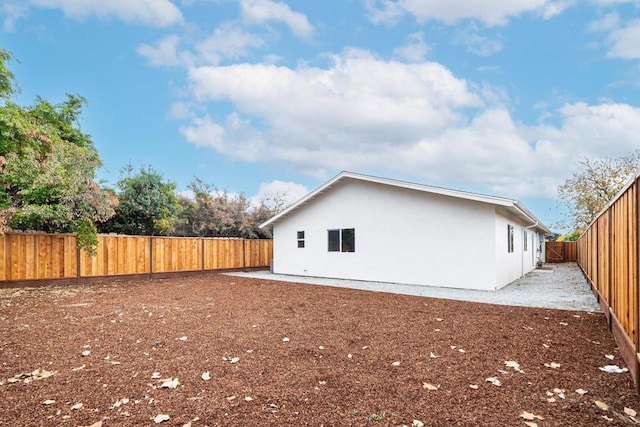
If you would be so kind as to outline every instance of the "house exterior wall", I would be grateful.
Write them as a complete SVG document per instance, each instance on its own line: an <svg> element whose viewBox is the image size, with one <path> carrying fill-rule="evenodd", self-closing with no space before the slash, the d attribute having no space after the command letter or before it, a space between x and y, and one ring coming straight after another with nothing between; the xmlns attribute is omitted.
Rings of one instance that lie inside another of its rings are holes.
<svg viewBox="0 0 640 427"><path fill-rule="evenodd" d="M517 218L507 214L496 208L495 223L495 247L496 267L495 271L496 277L496 289L500 289L515 280L523 276L535 268L538 260L539 239L539 235L533 228L528 228ZM513 226L513 252L509 252L508 225ZM526 250L524 241L526 237L527 241Z"/></svg>
<svg viewBox="0 0 640 427"><path fill-rule="evenodd" d="M274 273L436 286L491 290L496 288L496 251L492 250L496 230L495 207L489 204L452 197L381 185L364 181L349 180L337 184L329 190L274 224L274 260L273 269ZM355 252L328 252L328 229L355 228ZM297 248L297 231L304 231L304 248ZM502 247L506 253L506 241Z"/></svg>

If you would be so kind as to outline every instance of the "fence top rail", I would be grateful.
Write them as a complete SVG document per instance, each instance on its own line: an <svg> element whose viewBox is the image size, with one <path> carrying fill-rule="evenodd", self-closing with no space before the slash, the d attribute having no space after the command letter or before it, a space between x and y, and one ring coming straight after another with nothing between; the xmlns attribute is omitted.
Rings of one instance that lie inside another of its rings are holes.
<svg viewBox="0 0 640 427"><path fill-rule="evenodd" d="M8 231L2 234L11 235L27 235L32 236L30 235L39 236L48 236L71 237L76 237L76 234L72 233L49 233L41 231L19 231L11 230L13 231Z"/></svg>

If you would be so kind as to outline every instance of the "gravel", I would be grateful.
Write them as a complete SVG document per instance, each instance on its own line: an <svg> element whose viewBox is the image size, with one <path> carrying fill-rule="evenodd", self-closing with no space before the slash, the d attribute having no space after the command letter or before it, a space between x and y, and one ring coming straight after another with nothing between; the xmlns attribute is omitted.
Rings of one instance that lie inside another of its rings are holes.
<svg viewBox="0 0 640 427"><path fill-rule="evenodd" d="M232 275L252 278L339 287L362 290L474 302L489 303L493 304L593 312L601 312L600 307L586 280L576 263L563 263L561 264L548 264L541 269L537 269L497 291L488 291L460 289L378 282L348 280L275 274L265 271L243 272L228 273Z"/></svg>

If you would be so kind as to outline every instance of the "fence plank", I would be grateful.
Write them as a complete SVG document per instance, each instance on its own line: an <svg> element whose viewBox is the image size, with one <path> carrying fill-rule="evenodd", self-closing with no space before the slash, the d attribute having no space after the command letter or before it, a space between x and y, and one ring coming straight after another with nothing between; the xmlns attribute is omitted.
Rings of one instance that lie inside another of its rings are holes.
<svg viewBox="0 0 640 427"><path fill-rule="evenodd" d="M4 234L0 236L0 281L9 280L7 269L7 263L9 256L8 257L7 247L8 235Z"/></svg>
<svg viewBox="0 0 640 427"><path fill-rule="evenodd" d="M569 241L565 241L561 242L545 242L545 262L548 263L573 262L577 261L577 242Z"/></svg>
<svg viewBox="0 0 640 427"><path fill-rule="evenodd" d="M273 242L269 240L253 240L210 238L187 238L105 235L98 235L98 243L95 256L90 256L85 250L78 253L76 236L68 234L18 233L8 233L0 236L0 281L17 281L85 277L93 277L170 272L225 269L236 269L246 267L267 267L273 253Z"/></svg>

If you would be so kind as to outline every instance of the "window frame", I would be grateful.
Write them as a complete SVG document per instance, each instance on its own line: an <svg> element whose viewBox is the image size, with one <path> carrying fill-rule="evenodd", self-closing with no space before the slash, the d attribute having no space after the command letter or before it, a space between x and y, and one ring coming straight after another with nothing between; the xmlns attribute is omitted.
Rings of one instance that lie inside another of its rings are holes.
<svg viewBox="0 0 640 427"><path fill-rule="evenodd" d="M327 252L355 253L355 227L343 228L327 229Z"/></svg>

